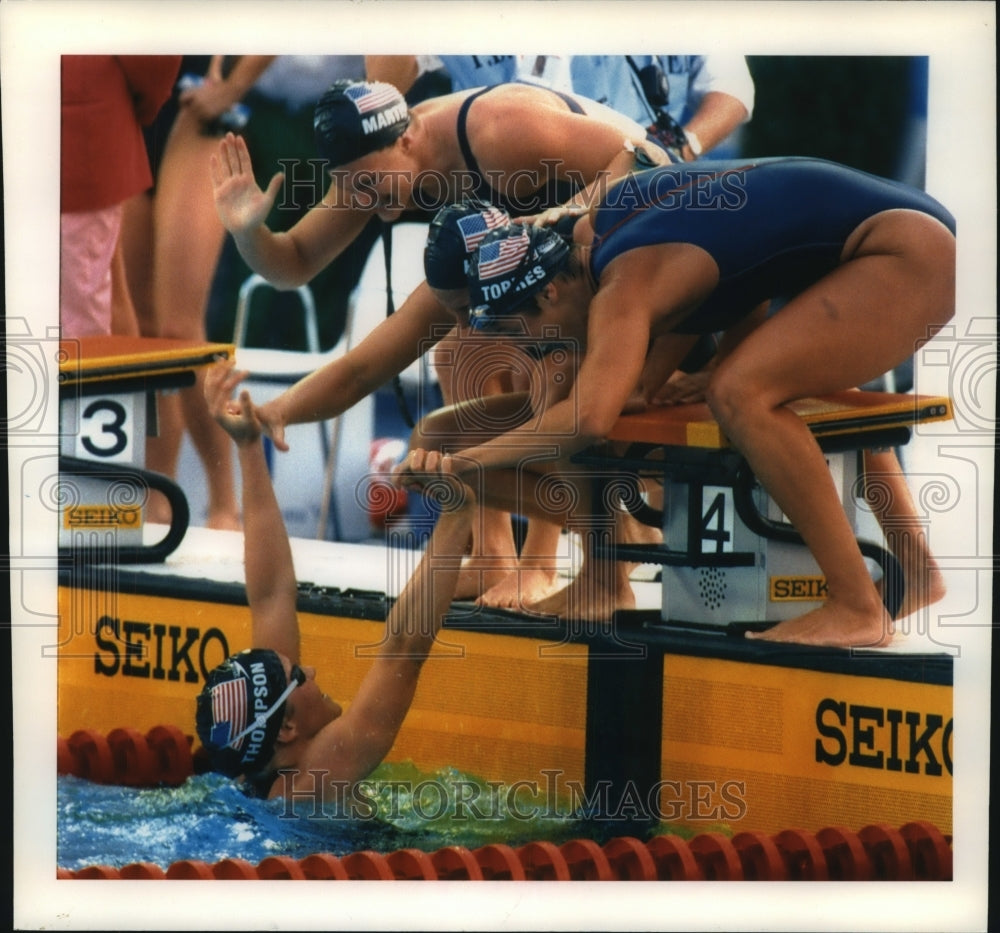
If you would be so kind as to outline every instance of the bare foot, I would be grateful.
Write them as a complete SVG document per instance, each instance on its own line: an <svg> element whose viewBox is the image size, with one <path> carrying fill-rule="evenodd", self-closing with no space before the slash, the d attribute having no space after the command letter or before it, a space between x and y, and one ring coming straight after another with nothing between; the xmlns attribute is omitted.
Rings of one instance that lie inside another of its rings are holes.
<svg viewBox="0 0 1000 933"><path fill-rule="evenodd" d="M935 561L931 560L920 572L904 582L904 595L903 600L895 618L901 619L914 613L943 599L947 592L947 588L944 577Z"/></svg>
<svg viewBox="0 0 1000 933"><path fill-rule="evenodd" d="M884 612L859 612L829 603L797 618L782 621L762 632L747 632L746 637L750 639L808 645L853 648L883 647L891 642L894 631L893 623Z"/></svg>
<svg viewBox="0 0 1000 933"><path fill-rule="evenodd" d="M501 581L484 592L476 601L477 605L508 609L520 609L528 607L552 594L558 587L558 576L555 569L533 568L519 568L504 577Z"/></svg>
<svg viewBox="0 0 1000 933"><path fill-rule="evenodd" d="M635 598L628 577L632 565L605 561L587 561L573 581L558 592L527 607L529 612L588 622L610 621L615 611L635 609Z"/></svg>
<svg viewBox="0 0 1000 933"><path fill-rule="evenodd" d="M206 527L211 529L218 530L238 531L242 530L242 522L238 511L226 510L221 509L210 511L206 521Z"/></svg>
<svg viewBox="0 0 1000 933"><path fill-rule="evenodd" d="M461 570L454 597L455 600L476 600L483 594L500 585L513 573L517 570L517 557L490 557L478 556L466 559Z"/></svg>

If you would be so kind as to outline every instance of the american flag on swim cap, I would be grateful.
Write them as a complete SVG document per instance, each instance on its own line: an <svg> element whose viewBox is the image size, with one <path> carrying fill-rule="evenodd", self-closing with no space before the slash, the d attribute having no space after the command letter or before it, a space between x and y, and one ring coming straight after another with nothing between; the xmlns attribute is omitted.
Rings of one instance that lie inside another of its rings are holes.
<svg viewBox="0 0 1000 933"><path fill-rule="evenodd" d="M467 253L473 252L487 233L506 224L508 219L505 213L494 207L489 208L458 220L457 225Z"/></svg>
<svg viewBox="0 0 1000 933"><path fill-rule="evenodd" d="M481 280L503 275L516 268L526 254L529 247L528 236L526 230L521 235L497 240L485 244L479 248L478 276Z"/></svg>
<svg viewBox="0 0 1000 933"><path fill-rule="evenodd" d="M352 101L360 114L364 114L398 102L400 98L399 92L394 86L380 82L372 84L358 84L347 87L343 93Z"/></svg>
<svg viewBox="0 0 1000 933"><path fill-rule="evenodd" d="M223 682L213 687L211 692L214 723L211 734L211 743L218 747L229 746L230 736L238 735L245 730L247 719L247 698L245 678L241 676ZM238 749L242 746L245 737L234 746Z"/></svg>

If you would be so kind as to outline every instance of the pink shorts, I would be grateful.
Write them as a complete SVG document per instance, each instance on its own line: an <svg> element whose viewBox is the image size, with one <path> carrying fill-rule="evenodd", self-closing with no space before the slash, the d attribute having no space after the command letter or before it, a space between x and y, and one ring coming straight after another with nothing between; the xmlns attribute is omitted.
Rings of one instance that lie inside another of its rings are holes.
<svg viewBox="0 0 1000 933"><path fill-rule="evenodd" d="M60 252L60 319L63 338L111 334L112 330L112 293L111 264L121 227L122 205L116 205L99 211L63 213L60 218L61 247Z"/></svg>

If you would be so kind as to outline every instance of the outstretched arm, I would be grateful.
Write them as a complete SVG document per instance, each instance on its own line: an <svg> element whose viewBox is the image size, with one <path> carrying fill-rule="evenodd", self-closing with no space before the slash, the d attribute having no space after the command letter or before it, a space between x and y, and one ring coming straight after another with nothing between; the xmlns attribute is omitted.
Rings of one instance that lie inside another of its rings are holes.
<svg viewBox="0 0 1000 933"><path fill-rule="evenodd" d="M437 485L442 511L417 568L389 612L380 653L364 677L348 710L319 733L299 767L303 787L316 789L310 771L321 770L332 781L356 781L371 772L384 758L392 746L412 702L421 669L452 602L471 525L474 499L469 489L452 476L447 457L442 464L434 460L428 467L435 474L426 478Z"/></svg>
<svg viewBox="0 0 1000 933"><path fill-rule="evenodd" d="M252 643L254 647L269 648L284 654L295 664L299 659L299 632L296 611L297 588L290 544L268 470L261 438L261 425L255 415L248 391L244 389L236 402L231 399L232 392L246 374L236 370L231 362L215 364L205 376L205 393L210 412L236 443L242 479L245 572L247 595L252 617Z"/></svg>
<svg viewBox="0 0 1000 933"><path fill-rule="evenodd" d="M256 410L265 432L271 437L279 450L288 450L284 435L286 425L324 420L337 416L386 383L427 350L431 344L454 325L456 319L435 298L426 283L421 283L392 316L386 318L360 343L345 354L304 377L277 397Z"/></svg>

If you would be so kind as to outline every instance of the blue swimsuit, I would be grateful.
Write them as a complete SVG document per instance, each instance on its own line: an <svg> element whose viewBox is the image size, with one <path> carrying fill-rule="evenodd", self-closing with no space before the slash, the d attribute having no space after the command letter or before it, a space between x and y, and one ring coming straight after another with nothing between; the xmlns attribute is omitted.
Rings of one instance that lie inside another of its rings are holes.
<svg viewBox="0 0 1000 933"><path fill-rule="evenodd" d="M834 163L810 158L778 158L742 161L695 163L657 168L630 176L608 191L596 213L590 267L596 282L613 258L637 247L677 242L694 244L707 251L719 267L719 281L713 293L675 329L681 333L707 333L727 329L765 299L790 297L815 282L837 266L847 237L866 219L888 209L904 208L923 212L939 220L955 233L955 219L936 200L917 189Z"/></svg>

